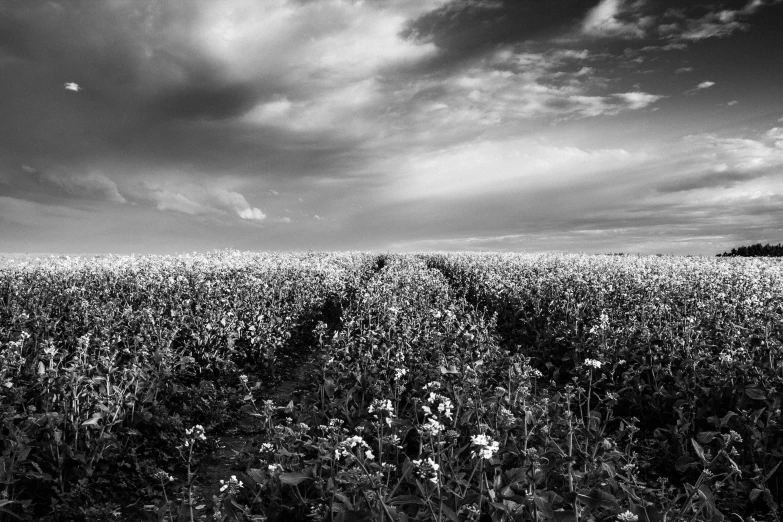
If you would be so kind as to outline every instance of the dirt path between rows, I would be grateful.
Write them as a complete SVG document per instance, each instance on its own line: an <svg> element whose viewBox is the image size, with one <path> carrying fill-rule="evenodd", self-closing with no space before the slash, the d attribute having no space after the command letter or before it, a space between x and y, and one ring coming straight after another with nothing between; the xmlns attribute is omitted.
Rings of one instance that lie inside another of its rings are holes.
<svg viewBox="0 0 783 522"><path fill-rule="evenodd" d="M244 474L248 467L256 467L260 464L254 455L258 453L264 426L264 420L254 414L252 408L244 408L236 425L229 428L223 434L216 436L217 450L210 455L203 457L198 467L195 482L197 486L194 501L195 506L201 508L194 511L196 520L211 520L214 506L213 497L220 495L220 480L226 481L233 475ZM264 400L272 400L276 407L285 407L291 401L297 402L301 395L306 392L320 371L317 354L310 353L302 359L291 365L277 384L264 388L255 403L259 408Z"/></svg>

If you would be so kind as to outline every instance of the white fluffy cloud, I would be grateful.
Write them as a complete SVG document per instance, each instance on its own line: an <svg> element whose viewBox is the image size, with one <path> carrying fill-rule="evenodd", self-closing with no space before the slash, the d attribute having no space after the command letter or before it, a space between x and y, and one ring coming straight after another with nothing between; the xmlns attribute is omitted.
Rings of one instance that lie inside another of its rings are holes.
<svg viewBox="0 0 783 522"><path fill-rule="evenodd" d="M266 214L256 207L251 206L241 193L214 186L210 187L186 183L176 187L171 184L163 184L146 182L142 184L142 191L135 195L140 199L144 199L153 202L158 210L168 210L191 215L211 214L216 215L234 214L244 220L261 221L266 219Z"/></svg>
<svg viewBox="0 0 783 522"><path fill-rule="evenodd" d="M296 2L289 0L275 0L260 2L253 0L206 1L199 13L199 22L193 27L192 38L199 42L204 54L222 66L227 77L237 81L276 80L281 88L290 87L304 97L329 89L370 78L385 67L414 62L435 53L435 45L399 38L406 19L401 12L383 8L372 2L356 2L341 0L326 0L315 2Z"/></svg>
<svg viewBox="0 0 783 522"><path fill-rule="evenodd" d="M643 92L627 92L625 93L618 93L613 95L628 103L627 104L628 109L633 110L642 109L650 105L663 98L663 96L650 94Z"/></svg>

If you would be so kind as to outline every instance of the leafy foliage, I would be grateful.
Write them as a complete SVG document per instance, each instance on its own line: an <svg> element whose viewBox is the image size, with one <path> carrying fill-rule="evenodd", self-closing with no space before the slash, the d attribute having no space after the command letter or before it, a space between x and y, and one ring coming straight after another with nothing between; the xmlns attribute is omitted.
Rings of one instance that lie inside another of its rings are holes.
<svg viewBox="0 0 783 522"><path fill-rule="evenodd" d="M155 519L195 519L193 493L201 456L210 450L210 438L243 414L260 420L254 453L241 455L242 471L223 482L211 505L214 520L407 520L579 522L751 519L777 521L781 491L783 367L783 269L773 261L617 256L458 254L383 255L351 254L254 255L228 251L199 256L28 260L0 265L0 404L3 414L0 448L0 518L117 519L131 491L139 491ZM320 361L306 394L279 406L264 395L286 362L304 353Z"/></svg>

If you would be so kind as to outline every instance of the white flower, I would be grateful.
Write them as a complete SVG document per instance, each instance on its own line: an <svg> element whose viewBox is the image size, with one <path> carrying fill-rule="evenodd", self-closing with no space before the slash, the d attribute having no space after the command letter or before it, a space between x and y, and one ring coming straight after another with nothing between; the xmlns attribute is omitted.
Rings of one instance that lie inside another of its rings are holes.
<svg viewBox="0 0 783 522"><path fill-rule="evenodd" d="M232 475L228 482L223 480L219 480L222 485L220 489L221 493L228 488L230 493L235 494L239 489L243 487L243 482L237 479L235 475Z"/></svg>
<svg viewBox="0 0 783 522"><path fill-rule="evenodd" d="M489 437L483 434L479 434L471 437L472 444L478 448L471 453L475 457L479 457L483 459L490 459L499 451L499 443L493 440Z"/></svg>
<svg viewBox="0 0 783 522"><path fill-rule="evenodd" d="M427 460L417 459L412 462L415 468L415 474L419 477L437 484L438 480L439 465L430 458L427 458Z"/></svg>
<svg viewBox="0 0 783 522"><path fill-rule="evenodd" d="M444 431L444 425L435 419L431 417L427 419L426 423L421 426L423 432L428 434L433 437Z"/></svg>
<svg viewBox="0 0 783 522"><path fill-rule="evenodd" d="M335 458L338 459L344 457L352 456L353 454L351 450L357 446L357 445L365 450L365 456L369 450L371 456L372 454L370 448L361 436L352 436L341 442L335 450ZM367 458L375 458L373 456Z"/></svg>
<svg viewBox="0 0 783 522"><path fill-rule="evenodd" d="M452 420L452 412L453 404L449 398L431 391L426 401L430 404L435 405L437 402L437 411ZM423 404L422 408L424 412L431 415L432 411L430 407Z"/></svg>
<svg viewBox="0 0 783 522"><path fill-rule="evenodd" d="M601 368L603 363L600 361L594 359L586 358L583 365L597 369Z"/></svg>
<svg viewBox="0 0 783 522"><path fill-rule="evenodd" d="M188 447L190 443L194 442L198 440L206 441L205 431L202 425L198 424L191 428L185 430L186 437L185 447Z"/></svg>
<svg viewBox="0 0 783 522"><path fill-rule="evenodd" d="M621 522L637 522L638 520L638 515L633 514L633 513L628 510L624 511L626 512L617 515L618 520Z"/></svg>
<svg viewBox="0 0 783 522"><path fill-rule="evenodd" d="M368 409L369 413L379 412L382 416L384 413L390 417L394 417L394 409L391 400L387 399L375 399Z"/></svg>

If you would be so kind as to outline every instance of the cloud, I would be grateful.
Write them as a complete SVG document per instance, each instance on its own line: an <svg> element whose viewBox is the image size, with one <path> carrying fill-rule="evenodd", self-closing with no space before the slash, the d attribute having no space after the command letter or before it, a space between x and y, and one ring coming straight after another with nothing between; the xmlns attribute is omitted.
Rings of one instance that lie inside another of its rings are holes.
<svg viewBox="0 0 783 522"><path fill-rule="evenodd" d="M674 72L677 74L679 74L693 72L693 67L681 67L683 68L679 68Z"/></svg>
<svg viewBox="0 0 783 522"><path fill-rule="evenodd" d="M186 85L168 89L157 96L149 108L158 114L173 119L199 119L218 120L232 118L242 115L252 108L258 96L250 84L228 84L226 85Z"/></svg>
<svg viewBox="0 0 783 522"><path fill-rule="evenodd" d="M412 118L419 118L420 124L450 132L473 123L484 126L545 117L562 118L608 116L627 110L640 109L658 100L661 96L640 92L623 93L615 95L601 95L596 92L605 89L604 80L595 74L593 69L583 64L591 59L590 53L583 49L557 49L541 52L530 52L516 46L506 46L497 50L478 64L454 74L451 78L421 85L420 92L428 94L417 99L411 110Z"/></svg>
<svg viewBox="0 0 783 522"><path fill-rule="evenodd" d="M260 209L251 206L242 194L236 192L223 189L214 190L208 194L208 199L212 199L216 200L217 206L234 212L240 217L245 220L262 221L267 217Z"/></svg>
<svg viewBox="0 0 783 522"><path fill-rule="evenodd" d="M262 221L266 219L266 215L261 211L257 208L246 208L248 209L241 210L237 212L239 216L243 219L247 220Z"/></svg>
<svg viewBox="0 0 783 522"><path fill-rule="evenodd" d="M190 199L186 196L179 192L174 192L155 186L150 186L148 189L148 197L155 202L157 209L163 211L169 210L190 215L197 215L207 212L208 209L202 205Z"/></svg>
<svg viewBox="0 0 783 522"><path fill-rule="evenodd" d="M474 58L495 47L514 44L533 39L550 37L574 19L584 16L585 9L584 2L568 0L559 3L556 10L546 3L533 0L452 0L435 9L427 12L407 23L402 36L421 42L432 42L438 50L437 63L446 67Z"/></svg>
<svg viewBox="0 0 783 522"><path fill-rule="evenodd" d="M684 141L684 147L691 152L694 165L693 174L686 173L678 178L668 180L656 186L656 191L666 194L702 190L726 189L745 186L754 180L767 185L775 180L783 182L779 169L783 166L783 130L779 128L773 128L766 132L753 138L722 137L706 134L687 136Z"/></svg>
<svg viewBox="0 0 783 522"><path fill-rule="evenodd" d="M77 83L73 82L68 82L64 83L64 88L67 90L75 92L80 92L78 91L83 90Z"/></svg>
<svg viewBox="0 0 783 522"><path fill-rule="evenodd" d="M647 50L659 49L666 50L685 49L685 43L707 39L727 37L738 31L748 30L750 26L746 20L763 8L780 2L781 0L766 1L751 0L740 9L725 9L719 4L710 8L700 4L668 9L662 12L656 2L621 0L602 0L586 14L581 24L581 32L586 35L596 37L639 39L658 37L672 41L666 46L647 46Z"/></svg>
<svg viewBox="0 0 783 522"><path fill-rule="evenodd" d="M661 184L657 188L658 192L665 193L687 192L695 190L733 187L744 182L755 178L749 175L736 172L724 172L716 172L695 177L690 177Z"/></svg>
<svg viewBox="0 0 783 522"><path fill-rule="evenodd" d="M582 23L582 32L591 36L641 38L645 37L647 29L653 25L654 19L650 17L638 15L638 10L644 5L643 1L627 5L624 0L601 0L599 4L589 11Z"/></svg>
<svg viewBox="0 0 783 522"><path fill-rule="evenodd" d="M75 198L124 204L126 200L119 192L117 184L102 173L95 171L82 174L71 174L60 172L61 169L47 170L42 172L28 165L20 166L24 172L31 175L39 182L58 189L59 193Z"/></svg>
<svg viewBox="0 0 783 522"><path fill-rule="evenodd" d="M434 198L454 200L482 198L492 194L508 194L520 191L529 192L548 187L570 184L589 179L593 182L644 160L644 155L631 153L622 149L603 149L591 150L568 146L543 145L527 138L502 141L483 141L456 146L444 150L409 157L399 169L400 173L396 178L392 186L384 187L384 194L393 199L430 201Z"/></svg>
<svg viewBox="0 0 783 522"><path fill-rule="evenodd" d="M729 169L745 173L773 169L783 166L783 151L778 145L778 140L782 138L780 129L774 128L763 135L755 138L723 138L710 135L688 137L687 141L704 149L703 158L713 165L728 165Z"/></svg>
<svg viewBox="0 0 783 522"><path fill-rule="evenodd" d="M638 110L646 107L665 97L660 95L655 95L643 92L628 92L626 93L619 93L612 95L621 99L627 103L627 108L631 110Z"/></svg>
<svg viewBox="0 0 783 522"><path fill-rule="evenodd" d="M696 89L700 90L709 88L715 85L715 82L709 81L704 81L696 86Z"/></svg>
<svg viewBox="0 0 783 522"><path fill-rule="evenodd" d="M210 186L195 184L192 181L180 184L176 189L172 184L163 184L155 182L142 182L140 189L133 195L139 199L153 202L158 210L168 210L189 215L211 215L215 216L233 214L244 220L257 221L264 221L267 216L260 209L249 204L245 196L238 192L214 185Z"/></svg>
<svg viewBox="0 0 783 522"><path fill-rule="evenodd" d="M672 38L690 41L697 41L709 38L725 38L738 31L747 31L751 26L743 21L756 13L762 8L780 3L780 0L765 1L759 0L751 0L740 9L723 9L717 8L699 17L689 18L681 10L670 10L666 12L673 21L667 30L662 30L660 33Z"/></svg>

